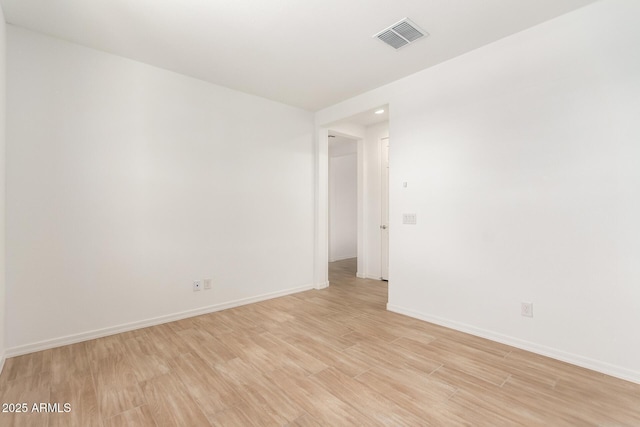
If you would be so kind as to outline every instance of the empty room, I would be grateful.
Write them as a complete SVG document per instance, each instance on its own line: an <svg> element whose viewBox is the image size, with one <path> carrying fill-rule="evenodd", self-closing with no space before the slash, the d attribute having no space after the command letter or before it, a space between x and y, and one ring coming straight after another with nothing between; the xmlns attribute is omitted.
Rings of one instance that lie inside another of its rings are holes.
<svg viewBox="0 0 640 427"><path fill-rule="evenodd" d="M397 1L189 0L0 0L0 426L225 426L448 425L640 426L640 24L639 0L401 0Z"/></svg>

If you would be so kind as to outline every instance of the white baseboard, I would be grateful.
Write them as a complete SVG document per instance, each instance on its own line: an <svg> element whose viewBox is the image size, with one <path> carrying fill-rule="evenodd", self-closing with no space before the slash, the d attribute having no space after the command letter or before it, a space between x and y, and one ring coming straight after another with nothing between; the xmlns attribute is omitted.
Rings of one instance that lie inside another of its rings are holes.
<svg viewBox="0 0 640 427"><path fill-rule="evenodd" d="M315 288L317 290L323 289L329 287L330 283L329 281L325 281L327 282L323 282L316 285Z"/></svg>
<svg viewBox="0 0 640 427"><path fill-rule="evenodd" d="M232 308L262 301L309 290L314 289L314 285L307 285L299 287L292 288L266 294L236 300L181 312L120 325L81 333L15 347L7 349L2 360L4 363L4 357L13 357L44 350L94 339L116 334L152 326Z"/></svg>
<svg viewBox="0 0 640 427"><path fill-rule="evenodd" d="M357 272L356 275L357 278L366 279L376 280L378 281L382 280L379 276L369 275L368 275L364 273Z"/></svg>
<svg viewBox="0 0 640 427"><path fill-rule="evenodd" d="M471 325L442 318L391 304L387 304L387 310L456 330L518 348L598 372L625 380L640 384L640 372L632 370L605 362L592 359L553 348L476 327Z"/></svg>

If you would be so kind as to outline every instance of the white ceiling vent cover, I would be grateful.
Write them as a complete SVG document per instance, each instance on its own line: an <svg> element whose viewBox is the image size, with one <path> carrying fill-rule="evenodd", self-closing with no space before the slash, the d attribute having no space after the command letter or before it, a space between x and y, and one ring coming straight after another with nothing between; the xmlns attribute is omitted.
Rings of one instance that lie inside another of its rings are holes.
<svg viewBox="0 0 640 427"><path fill-rule="evenodd" d="M417 25L407 18L405 18L400 21L381 31L372 37L377 38L397 50L425 36L429 35L425 30L420 29Z"/></svg>

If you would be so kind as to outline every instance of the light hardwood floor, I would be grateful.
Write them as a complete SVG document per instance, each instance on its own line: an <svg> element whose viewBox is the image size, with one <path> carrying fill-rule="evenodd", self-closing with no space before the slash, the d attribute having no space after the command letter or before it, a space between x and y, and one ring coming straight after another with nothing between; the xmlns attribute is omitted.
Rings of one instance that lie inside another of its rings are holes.
<svg viewBox="0 0 640 427"><path fill-rule="evenodd" d="M640 386L530 353L385 311L387 283L354 278L355 260L347 260L331 264L331 286L324 290L307 292L149 328L9 359L0 378L0 403L71 403L71 413L0 414L0 426L210 426L289 425L293 426L386 425L467 425L640 426Z"/></svg>

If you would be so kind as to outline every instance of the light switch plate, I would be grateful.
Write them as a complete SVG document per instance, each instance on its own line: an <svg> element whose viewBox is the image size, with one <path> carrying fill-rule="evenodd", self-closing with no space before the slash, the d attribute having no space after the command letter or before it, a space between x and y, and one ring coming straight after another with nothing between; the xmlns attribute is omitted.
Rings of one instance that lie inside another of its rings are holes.
<svg viewBox="0 0 640 427"><path fill-rule="evenodd" d="M403 216L403 224L414 225L418 224L417 223L417 215L414 213L404 213Z"/></svg>

